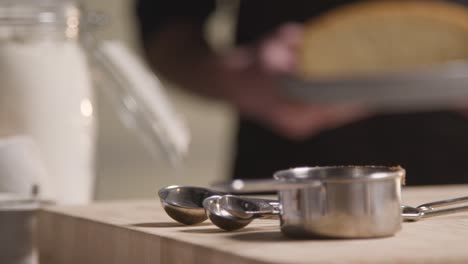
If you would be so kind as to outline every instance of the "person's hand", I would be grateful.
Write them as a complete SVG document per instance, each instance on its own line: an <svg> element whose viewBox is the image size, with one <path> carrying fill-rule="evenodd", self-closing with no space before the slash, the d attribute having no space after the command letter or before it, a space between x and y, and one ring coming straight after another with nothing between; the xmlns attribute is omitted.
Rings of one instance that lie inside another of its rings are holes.
<svg viewBox="0 0 468 264"><path fill-rule="evenodd" d="M279 133L292 139L301 139L312 135L324 130L339 126L367 116L369 114L359 107L351 105L315 105L305 104L293 101L282 94L278 82L278 76L285 74L293 74L296 66L296 50L301 40L301 25L289 24L280 27L277 31L266 37L255 45L237 48L220 57L215 58L218 69L214 72L221 88L220 96L235 106L243 116L263 123Z"/></svg>

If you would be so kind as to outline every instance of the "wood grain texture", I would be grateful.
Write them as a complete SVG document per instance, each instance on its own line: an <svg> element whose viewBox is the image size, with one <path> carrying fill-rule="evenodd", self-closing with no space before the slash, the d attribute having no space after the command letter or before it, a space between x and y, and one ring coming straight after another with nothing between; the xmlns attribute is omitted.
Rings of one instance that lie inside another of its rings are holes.
<svg viewBox="0 0 468 264"><path fill-rule="evenodd" d="M70 206L49 207L40 212L39 228L41 264L108 263L214 263L218 264L245 263L253 264L262 263L468 263L468 212L434 218L412 223L404 223L402 231L390 238L357 240L294 240L286 238L280 233L278 220L256 220L248 228L235 232L223 232L207 221L195 226L184 226L174 222L165 214L158 201L153 201L130 201L98 203L87 206L76 207ZM468 185L454 186L407 188L403 190L403 200L405 204L414 206L436 200L468 195Z"/></svg>

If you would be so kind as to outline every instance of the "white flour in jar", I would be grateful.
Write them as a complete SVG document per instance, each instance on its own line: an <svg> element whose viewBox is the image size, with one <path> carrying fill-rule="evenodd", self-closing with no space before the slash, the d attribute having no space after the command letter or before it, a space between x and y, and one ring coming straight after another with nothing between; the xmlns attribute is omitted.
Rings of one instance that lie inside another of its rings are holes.
<svg viewBox="0 0 468 264"><path fill-rule="evenodd" d="M93 162L94 158L95 127L94 123L92 83L85 55L79 43L72 41L54 41L36 41L23 43L10 41L0 44L0 136L7 136L19 134L27 134L32 136L38 145L48 173L46 179L40 179L40 191L43 198L52 199L60 203L86 203L91 199L93 190L94 174Z"/></svg>

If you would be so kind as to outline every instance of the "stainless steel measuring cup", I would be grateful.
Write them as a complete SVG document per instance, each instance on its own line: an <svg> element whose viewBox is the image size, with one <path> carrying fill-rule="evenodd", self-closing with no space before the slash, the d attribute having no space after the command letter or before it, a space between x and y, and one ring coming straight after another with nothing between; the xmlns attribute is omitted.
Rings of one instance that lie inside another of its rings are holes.
<svg viewBox="0 0 468 264"><path fill-rule="evenodd" d="M391 236L401 229L402 218L401 213L401 183L405 176L405 170L400 167L362 166L333 166L331 167L303 167L280 171L273 175L276 181L286 186L279 191L280 213L280 223L282 232L288 236L297 237L312 237L363 238ZM238 181L224 188L228 190L242 191L245 185Z"/></svg>
<svg viewBox="0 0 468 264"><path fill-rule="evenodd" d="M305 191L299 188L279 192L279 198L281 205L280 223L282 232L289 236L297 237L308 236L315 236L349 238L363 238L391 236L401 229L401 183L406 171L400 167L383 167L351 166L349 167L323 167L301 168L281 171L274 174L275 179L285 182L302 182L317 181L321 183L316 188Z"/></svg>

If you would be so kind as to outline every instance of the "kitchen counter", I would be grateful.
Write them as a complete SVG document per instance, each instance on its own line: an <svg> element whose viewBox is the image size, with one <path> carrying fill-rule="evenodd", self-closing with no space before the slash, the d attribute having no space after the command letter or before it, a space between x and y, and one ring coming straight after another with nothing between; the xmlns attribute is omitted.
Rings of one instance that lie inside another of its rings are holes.
<svg viewBox="0 0 468 264"><path fill-rule="evenodd" d="M85 206L54 206L46 208L39 213L39 244L41 263L50 264L66 263L71 264L80 263L204 263L208 264L253 263L444 263L468 263L468 213L461 213L422 220L418 222L403 223L403 229L392 238L348 240L327 239L295 240L283 236L279 229L279 221L271 220L256 220L243 230L232 232L225 232L219 229L208 221L195 226L184 226L177 223L167 216L156 199L149 201L118 201L98 203ZM432 201L468 195L468 184L457 186L407 187L403 189L403 203L413 206Z"/></svg>

